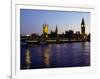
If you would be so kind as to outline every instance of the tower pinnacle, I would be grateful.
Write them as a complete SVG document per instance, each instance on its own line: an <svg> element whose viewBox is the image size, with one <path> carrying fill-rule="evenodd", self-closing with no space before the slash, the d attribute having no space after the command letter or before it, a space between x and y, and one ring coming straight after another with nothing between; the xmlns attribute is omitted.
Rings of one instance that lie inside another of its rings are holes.
<svg viewBox="0 0 100 79"><path fill-rule="evenodd" d="M81 25L85 25L84 18L82 18L82 20Z"/></svg>

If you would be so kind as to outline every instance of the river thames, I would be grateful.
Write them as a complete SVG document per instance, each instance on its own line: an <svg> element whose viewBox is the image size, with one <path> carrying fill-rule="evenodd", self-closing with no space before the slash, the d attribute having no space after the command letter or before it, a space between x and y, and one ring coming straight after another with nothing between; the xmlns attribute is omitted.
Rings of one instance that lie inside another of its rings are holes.
<svg viewBox="0 0 100 79"><path fill-rule="evenodd" d="M40 45L34 44L25 46L21 46L20 55L20 68L23 69L34 69L49 68L60 68L67 67L65 68L72 67L85 67L90 66L90 42L77 42L75 43L70 43L56 44Z"/></svg>

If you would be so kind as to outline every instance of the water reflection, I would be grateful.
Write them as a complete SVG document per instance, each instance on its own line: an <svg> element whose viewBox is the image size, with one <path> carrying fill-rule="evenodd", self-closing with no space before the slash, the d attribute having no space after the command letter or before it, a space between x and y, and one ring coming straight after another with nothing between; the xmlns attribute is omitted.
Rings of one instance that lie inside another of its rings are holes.
<svg viewBox="0 0 100 79"><path fill-rule="evenodd" d="M90 43L88 42L84 43L86 42L82 43L83 42L79 43L72 43L58 44L42 45L33 45L29 47L30 46L26 47L21 47L21 69L29 69L44 68L48 68L63 67L73 67L86 66L90 66Z"/></svg>
<svg viewBox="0 0 100 79"><path fill-rule="evenodd" d="M26 50L25 56L26 68L29 69L31 65L31 53L28 47Z"/></svg>
<svg viewBox="0 0 100 79"><path fill-rule="evenodd" d="M47 47L44 51L44 63L46 67L49 67L50 65L50 51L51 53L50 47Z"/></svg>

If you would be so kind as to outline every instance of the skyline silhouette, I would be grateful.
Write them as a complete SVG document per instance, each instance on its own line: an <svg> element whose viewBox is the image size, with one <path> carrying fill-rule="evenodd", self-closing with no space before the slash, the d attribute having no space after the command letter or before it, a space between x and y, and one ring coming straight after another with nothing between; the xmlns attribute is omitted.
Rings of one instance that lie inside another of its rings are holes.
<svg viewBox="0 0 100 79"><path fill-rule="evenodd" d="M30 35L31 33L35 33L42 34L42 28L44 23L48 24L49 26L49 34L51 30L54 31L57 25L58 29L58 33L60 34L68 30L73 30L74 32L82 30L81 29L81 22L83 17L86 25L86 33L89 34L90 32L90 13L88 12L80 12L64 11L56 11L42 10L26 9L20 9L20 27L21 35L25 35L29 34Z"/></svg>

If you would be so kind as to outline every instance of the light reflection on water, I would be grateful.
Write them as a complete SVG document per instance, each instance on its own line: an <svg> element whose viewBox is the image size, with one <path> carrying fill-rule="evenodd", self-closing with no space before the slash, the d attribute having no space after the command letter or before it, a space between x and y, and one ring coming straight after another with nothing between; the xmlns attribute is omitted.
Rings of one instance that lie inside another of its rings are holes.
<svg viewBox="0 0 100 79"><path fill-rule="evenodd" d="M26 68L30 68L32 62L31 61L31 53L29 49L27 47L26 51L25 56Z"/></svg>
<svg viewBox="0 0 100 79"><path fill-rule="evenodd" d="M46 48L48 49L45 49L44 54L44 63L48 68L50 64L50 48Z"/></svg>
<svg viewBox="0 0 100 79"><path fill-rule="evenodd" d="M24 46L21 46L21 69L29 69L44 68L49 68L64 67L73 67L86 66L90 66L90 43L88 42L83 42L79 43L73 43L57 44L41 45Z"/></svg>

